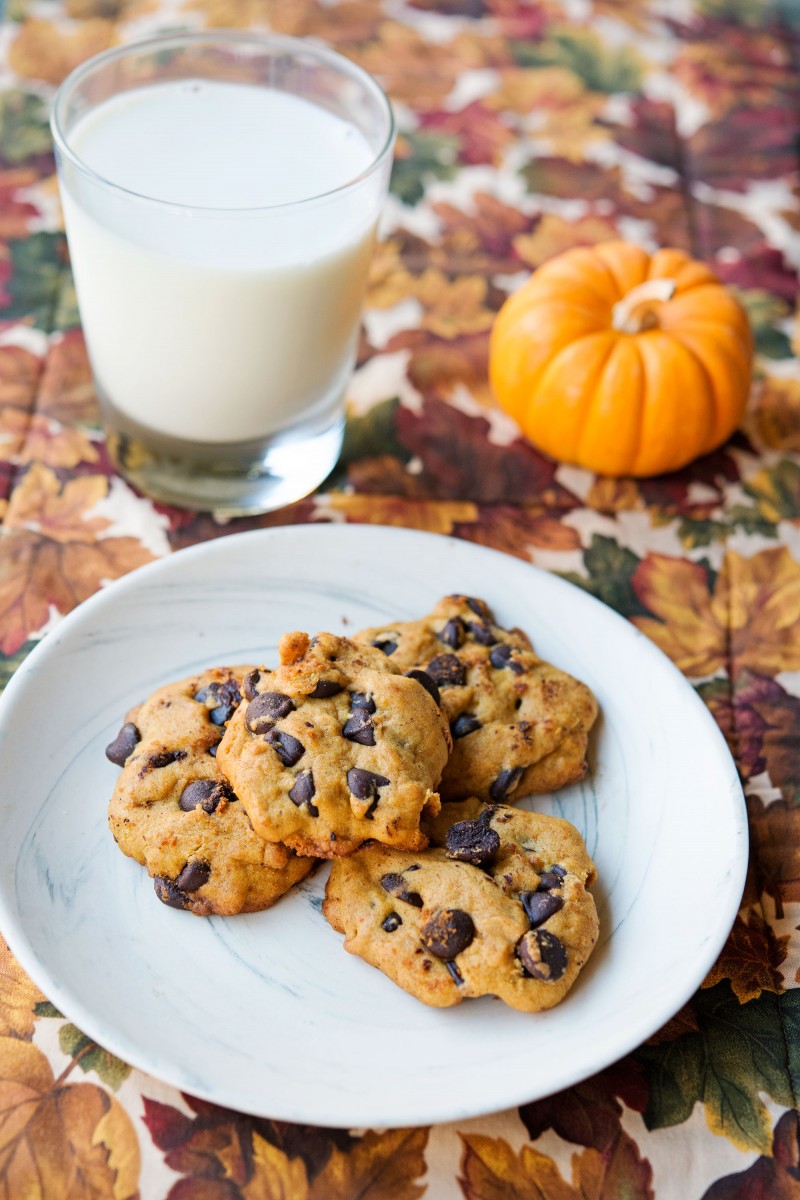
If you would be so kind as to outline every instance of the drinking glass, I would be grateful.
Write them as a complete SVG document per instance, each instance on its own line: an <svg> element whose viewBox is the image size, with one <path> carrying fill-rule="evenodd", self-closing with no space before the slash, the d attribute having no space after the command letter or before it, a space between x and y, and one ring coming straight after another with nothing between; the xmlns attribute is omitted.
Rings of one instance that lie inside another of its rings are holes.
<svg viewBox="0 0 800 1200"><path fill-rule="evenodd" d="M56 95L51 122L65 222L81 317L111 455L118 471L147 493L168 503L232 514L263 512L292 502L316 488L336 463L343 437L345 391L355 362L361 310L376 229L388 186L395 132L389 100L369 74L331 50L292 38L223 32L160 36L114 49L87 61L66 79Z"/></svg>

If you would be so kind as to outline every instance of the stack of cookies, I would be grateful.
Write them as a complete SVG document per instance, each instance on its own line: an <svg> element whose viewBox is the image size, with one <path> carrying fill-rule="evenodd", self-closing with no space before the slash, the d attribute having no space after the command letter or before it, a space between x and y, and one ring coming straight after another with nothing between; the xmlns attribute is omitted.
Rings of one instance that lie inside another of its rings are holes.
<svg viewBox="0 0 800 1200"><path fill-rule="evenodd" d="M131 713L106 754L122 771L110 804L109 823L120 850L146 867L163 903L201 915L230 915L268 908L324 859L332 860L323 911L333 928L345 934L345 949L364 958L425 1003L443 1007L489 993L526 1012L549 1008L566 994L598 939L595 904L587 889L596 873L578 831L566 821L512 808L513 800L533 792L550 792L585 775L587 740L598 709L586 686L538 658L524 632L500 628L484 601L459 595L446 597L424 619L365 630L351 638L290 632L281 639L279 667L220 667L160 689Z"/></svg>

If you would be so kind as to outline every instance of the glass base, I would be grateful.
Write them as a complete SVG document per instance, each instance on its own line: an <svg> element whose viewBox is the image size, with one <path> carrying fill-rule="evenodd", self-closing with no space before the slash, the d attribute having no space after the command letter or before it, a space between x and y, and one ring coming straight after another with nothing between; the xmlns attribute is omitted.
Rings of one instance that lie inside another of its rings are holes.
<svg viewBox="0 0 800 1200"><path fill-rule="evenodd" d="M339 407L336 417L321 429L319 424L282 433L265 441L212 446L156 434L124 418L107 403L103 405L109 454L118 472L148 496L167 504L229 517L263 514L297 501L312 492L331 472L341 452L344 432L344 418Z"/></svg>

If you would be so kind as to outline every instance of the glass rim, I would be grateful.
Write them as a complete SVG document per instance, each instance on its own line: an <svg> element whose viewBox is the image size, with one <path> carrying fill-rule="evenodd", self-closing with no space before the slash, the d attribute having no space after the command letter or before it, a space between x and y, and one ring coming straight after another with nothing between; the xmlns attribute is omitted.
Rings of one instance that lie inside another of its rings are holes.
<svg viewBox="0 0 800 1200"><path fill-rule="evenodd" d="M182 33L159 34L131 41L92 56L67 75L56 90L49 122L54 145L61 156L91 181L127 198L176 213L195 212L203 214L251 214L298 208L353 190L377 171L392 153L396 130L393 108L387 94L370 73L337 52L325 46L287 35L230 31L193 31ZM202 43L220 46L272 47L296 54L302 53L330 66L360 83L377 99L386 119L387 131L383 143L368 165L355 176L324 192L281 203L238 207L179 203L136 191L111 180L89 166L71 146L62 125L63 109L71 92L98 68L141 51L150 51L172 47L179 48Z"/></svg>

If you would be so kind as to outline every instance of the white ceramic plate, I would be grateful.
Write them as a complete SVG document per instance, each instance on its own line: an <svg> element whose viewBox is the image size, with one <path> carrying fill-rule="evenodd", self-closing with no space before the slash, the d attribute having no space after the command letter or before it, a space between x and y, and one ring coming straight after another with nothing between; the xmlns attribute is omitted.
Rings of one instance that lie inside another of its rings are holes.
<svg viewBox="0 0 800 1200"><path fill-rule="evenodd" d="M222 538L160 560L105 589L61 623L23 663L0 702L0 742L3 748L0 859L0 927L24 967L55 1004L88 1034L121 1058L194 1095L256 1114L323 1125L399 1126L466 1118L541 1097L585 1078L635 1047L667 1020L697 988L720 950L740 901L747 859L746 811L734 764L710 715L677 670L632 626L579 589L510 557L462 541L395 529L321 525L280 528ZM160 905L145 871L118 852L106 826L106 805L118 773L102 754L127 709L163 683L213 664L274 661L277 639L288 629L345 631L425 613L442 594L457 591L485 597L502 623L529 631L539 653L589 683L602 705L588 782L528 803L577 824L598 867L599 945L566 1002L544 1015L523 1015L488 997L443 1011L426 1008L364 962L348 955L320 913L325 868L266 913L204 920Z"/></svg>

